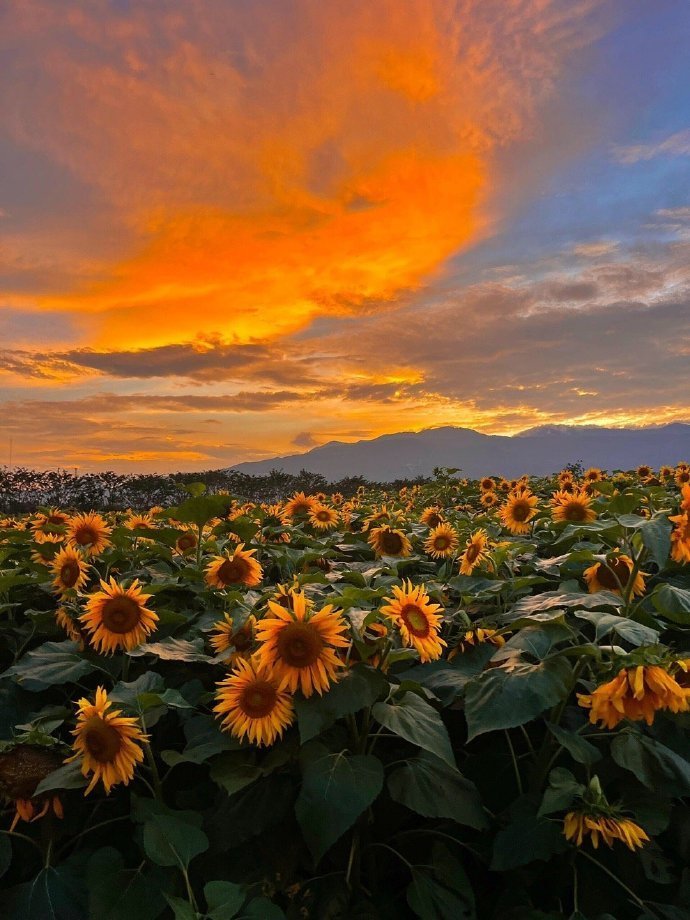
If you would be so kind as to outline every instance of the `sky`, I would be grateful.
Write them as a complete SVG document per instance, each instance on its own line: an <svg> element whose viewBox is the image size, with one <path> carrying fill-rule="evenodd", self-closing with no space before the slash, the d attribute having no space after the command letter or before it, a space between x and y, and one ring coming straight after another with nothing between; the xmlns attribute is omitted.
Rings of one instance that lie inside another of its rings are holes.
<svg viewBox="0 0 690 920"><path fill-rule="evenodd" d="M11 0L0 7L0 464L139 472L215 469L243 461L299 452L335 439L348 441L447 424L507 435L543 424L631 426L690 420L690 3L683 0L96 0Z"/></svg>

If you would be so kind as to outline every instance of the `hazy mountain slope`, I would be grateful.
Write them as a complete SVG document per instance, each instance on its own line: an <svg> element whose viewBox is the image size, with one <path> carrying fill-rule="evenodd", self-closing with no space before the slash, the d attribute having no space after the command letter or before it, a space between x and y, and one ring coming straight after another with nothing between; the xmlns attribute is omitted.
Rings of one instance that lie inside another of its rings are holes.
<svg viewBox="0 0 690 920"><path fill-rule="evenodd" d="M485 435L469 429L448 427L429 429L416 433L405 432L352 443L333 441L304 453L239 464L232 468L249 474L264 475L276 468L295 475L302 469L323 474L331 481L351 475L362 475L369 479L382 481L431 474L434 466L460 467L465 475L475 477L489 473L513 478L527 472L538 475L557 471L570 462L579 462L608 469L627 469L645 463L656 467L690 459L690 425L676 423L652 428L612 429L589 427L548 426L529 430L513 437Z"/></svg>

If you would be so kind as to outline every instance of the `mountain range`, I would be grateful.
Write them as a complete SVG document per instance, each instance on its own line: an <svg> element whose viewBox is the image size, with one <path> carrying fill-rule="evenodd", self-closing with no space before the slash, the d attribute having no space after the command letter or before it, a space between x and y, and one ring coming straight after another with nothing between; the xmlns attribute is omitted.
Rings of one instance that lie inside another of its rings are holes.
<svg viewBox="0 0 690 920"><path fill-rule="evenodd" d="M332 441L303 453L237 464L230 469L253 475L267 475L274 469L297 475L302 470L324 475L330 482L359 474L369 480L382 481L431 475L434 467L458 467L463 475L474 478L486 475L498 475L511 478L524 474L547 475L558 471L571 462L608 470L633 468L641 464L657 467L690 459L690 424L673 423L640 428L614 428L556 425L533 428L513 436L491 435L460 427L435 427L416 432L402 432L354 442Z"/></svg>

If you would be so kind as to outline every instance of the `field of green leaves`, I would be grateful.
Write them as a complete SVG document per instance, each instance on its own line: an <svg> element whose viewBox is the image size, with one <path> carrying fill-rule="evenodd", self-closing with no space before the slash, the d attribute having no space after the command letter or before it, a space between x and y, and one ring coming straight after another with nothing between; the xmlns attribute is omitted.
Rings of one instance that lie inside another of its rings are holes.
<svg viewBox="0 0 690 920"><path fill-rule="evenodd" d="M432 482L392 491L360 487L356 494L297 494L277 504L260 504L191 484L179 505L126 512L83 512L48 507L0 523L0 917L21 920L277 920L281 918L471 920L688 920L690 904L690 472L684 465L611 474L574 468L548 479L466 481L447 469Z"/></svg>

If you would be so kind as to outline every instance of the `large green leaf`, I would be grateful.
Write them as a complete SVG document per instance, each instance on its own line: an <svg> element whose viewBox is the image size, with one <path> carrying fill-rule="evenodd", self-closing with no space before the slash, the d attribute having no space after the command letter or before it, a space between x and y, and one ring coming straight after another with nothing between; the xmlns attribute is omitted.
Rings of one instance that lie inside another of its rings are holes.
<svg viewBox="0 0 690 920"><path fill-rule="evenodd" d="M540 715L544 710L560 702L569 693L572 674L571 666L564 657L559 656L537 663L528 663L516 657L504 663L501 667L492 668L467 684L465 696L465 713L468 725L468 741L487 731L510 728L524 724Z"/></svg>
<svg viewBox="0 0 690 920"><path fill-rule="evenodd" d="M519 801L512 815L513 819L510 824L500 830L495 837L491 867L494 871L504 871L522 866L537 860L548 861L552 856L567 850L567 843L562 832L562 822L533 814Z"/></svg>
<svg viewBox="0 0 690 920"><path fill-rule="evenodd" d="M323 696L314 694L309 699L296 699L295 704L301 740L305 743L319 734L343 716L356 712L365 707L371 706L387 689L389 683L380 672L362 665L356 665Z"/></svg>
<svg viewBox="0 0 690 920"><path fill-rule="evenodd" d="M387 703L379 703L374 706L372 712L374 717L381 725L415 745L436 755L450 766L455 768L455 761L447 730L439 713L428 703L414 693L407 691L399 701L394 699Z"/></svg>
<svg viewBox="0 0 690 920"><path fill-rule="evenodd" d="M456 769L452 768L427 751L422 751L403 766L393 771L388 778L388 789L392 798L421 815L436 818L449 818L461 824L480 829L488 825L476 787Z"/></svg>
<svg viewBox="0 0 690 920"><path fill-rule="evenodd" d="M615 632L623 639L633 645L638 646L657 643L660 632L628 618L622 617L602 611L593 611L581 610L576 612L576 617L589 621L595 625L595 635L597 641L611 632Z"/></svg>
<svg viewBox="0 0 690 920"><path fill-rule="evenodd" d="M623 602L621 597L611 592L604 591L593 594L577 593L564 593L556 591L521 598L513 607L509 614L511 620L555 609L571 609L575 608L594 609L609 606L618 607L622 606Z"/></svg>
<svg viewBox="0 0 690 920"><path fill-rule="evenodd" d="M67 867L61 866L56 868L48 867L41 869L32 880L8 890L0 895L0 916L13 920L84 920L86 907L86 894L82 881Z"/></svg>
<svg viewBox="0 0 690 920"><path fill-rule="evenodd" d="M653 739L640 733L625 731L614 737L611 747L611 756L617 764L633 773L639 781L652 790L665 789L669 795L690 795L690 763L674 751Z"/></svg>
<svg viewBox="0 0 690 920"><path fill-rule="evenodd" d="M671 524L665 515L657 515L652 518L643 522L639 528L643 543L654 561L658 565L659 569L663 569L669 557L671 543L670 536L672 528Z"/></svg>
<svg viewBox="0 0 690 920"><path fill-rule="evenodd" d="M461 864L451 856L448 850L437 843L433 847L431 860L432 870L415 867L412 871L412 880L407 890L407 900L410 907L421 920L474 920L475 915L474 895L469 881Z"/></svg>
<svg viewBox="0 0 690 920"><path fill-rule="evenodd" d="M657 611L667 620L685 626L690 626L690 589L681 588L671 584L659 584L650 596Z"/></svg>
<svg viewBox="0 0 690 920"><path fill-rule="evenodd" d="M228 495L215 495L199 494L187 500L175 508L168 509L170 516L176 520L187 523L193 523L199 526L204 526L210 519L226 514L232 500Z"/></svg>
<svg viewBox="0 0 690 920"><path fill-rule="evenodd" d="M177 816L162 814L153 814L144 825L144 846L146 853L152 861L161 866L177 866L181 869L186 869L193 858L208 849L209 843L207 836L199 828Z"/></svg>
<svg viewBox="0 0 690 920"><path fill-rule="evenodd" d="M316 863L339 838L351 827L362 812L373 803L381 791L384 779L383 764L373 755L348 755L343 752L333 753L321 744L312 741L302 751L301 759L303 771L302 787L295 805L295 812L305 840Z"/></svg>
<svg viewBox="0 0 690 920"><path fill-rule="evenodd" d="M164 910L165 902L158 883L162 879L156 879L150 869L139 868L125 869L122 853L111 847L105 847L94 852L89 859L86 876L89 894L89 916L105 920L152 920Z"/></svg>
<svg viewBox="0 0 690 920"><path fill-rule="evenodd" d="M77 682L84 676L95 670L95 665L79 651L76 642L67 640L62 642L47 642L26 654L14 665L5 672L3 676L13 676L20 685L29 691L41 691L51 686Z"/></svg>
<svg viewBox="0 0 690 920"><path fill-rule="evenodd" d="M47 792L59 789L72 789L83 788L88 782L81 772L80 764L74 761L73 763L65 764L52 772L42 779L34 791L34 795L40 795Z"/></svg>
<svg viewBox="0 0 690 920"><path fill-rule="evenodd" d="M141 644L128 653L133 657L139 657L149 654L153 654L164 660L195 662L211 662L212 658L205 653L203 639L186 640L169 637L158 642Z"/></svg>
<svg viewBox="0 0 690 920"><path fill-rule="evenodd" d="M568 731L560 726L549 722L546 723L549 730L563 748L579 763L591 765L597 762L601 759L601 753L597 747L577 733Z"/></svg>
<svg viewBox="0 0 690 920"><path fill-rule="evenodd" d="M207 905L207 916L212 920L232 920L240 910L246 898L246 892L238 885L225 881L210 881L204 887L204 895Z"/></svg>

